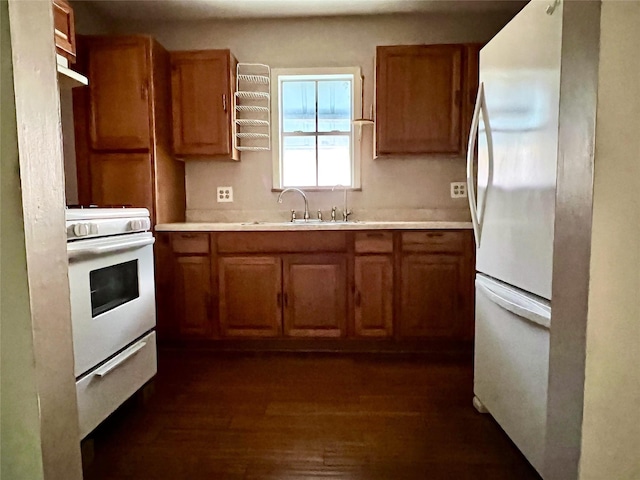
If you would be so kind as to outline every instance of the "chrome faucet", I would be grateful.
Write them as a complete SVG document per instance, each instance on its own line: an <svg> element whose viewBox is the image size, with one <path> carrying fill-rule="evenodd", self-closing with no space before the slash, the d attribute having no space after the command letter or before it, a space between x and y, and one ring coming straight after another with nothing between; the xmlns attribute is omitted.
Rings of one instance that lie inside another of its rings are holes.
<svg viewBox="0 0 640 480"><path fill-rule="evenodd" d="M352 214L352 212L348 210L347 201L347 187L340 184L333 186L332 191L339 187L343 189L344 195L344 202L342 215L344 223L348 221L348 217Z"/></svg>
<svg viewBox="0 0 640 480"><path fill-rule="evenodd" d="M291 188L286 188L281 191L278 197L278 203L282 203L282 198L284 194L290 191L294 191L299 193L303 197L305 206L303 219L306 221L310 218L309 214L308 205L308 200L306 195L301 189L289 187ZM293 212L291 221L293 222L295 219L295 212Z"/></svg>

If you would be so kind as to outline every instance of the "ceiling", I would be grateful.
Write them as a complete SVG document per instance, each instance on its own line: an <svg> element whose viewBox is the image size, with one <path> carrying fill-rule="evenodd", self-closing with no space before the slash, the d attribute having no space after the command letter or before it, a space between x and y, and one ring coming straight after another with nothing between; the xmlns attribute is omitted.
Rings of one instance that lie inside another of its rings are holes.
<svg viewBox="0 0 640 480"><path fill-rule="evenodd" d="M516 0L118 0L87 0L103 14L114 20L145 20L150 21L199 20L215 18L267 18L386 14L409 13L475 13L500 11L515 14L528 1Z"/></svg>

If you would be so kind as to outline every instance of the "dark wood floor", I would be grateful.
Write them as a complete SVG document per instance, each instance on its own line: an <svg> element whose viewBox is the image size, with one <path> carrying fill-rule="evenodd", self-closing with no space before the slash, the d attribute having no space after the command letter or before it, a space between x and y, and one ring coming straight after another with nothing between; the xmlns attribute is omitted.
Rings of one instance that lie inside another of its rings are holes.
<svg viewBox="0 0 640 480"><path fill-rule="evenodd" d="M132 401L92 434L95 457L85 468L85 478L91 480L122 479L188 479L192 480L255 479L284 480L303 479L362 480L428 479L475 480L494 479L523 480L540 478L491 418L477 413L472 406L472 369L468 363L454 362L439 363L426 359L388 356L320 354L221 354L162 351L154 393L144 404Z"/></svg>

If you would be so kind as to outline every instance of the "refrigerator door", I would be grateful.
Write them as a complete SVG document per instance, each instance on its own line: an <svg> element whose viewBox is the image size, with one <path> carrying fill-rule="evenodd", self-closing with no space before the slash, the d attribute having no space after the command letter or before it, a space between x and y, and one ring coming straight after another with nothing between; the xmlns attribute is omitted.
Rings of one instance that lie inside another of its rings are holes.
<svg viewBox="0 0 640 480"><path fill-rule="evenodd" d="M480 79L486 107L479 110L477 144L478 166L478 203L480 240L477 253L477 270L526 291L547 299L551 299L551 286L558 130L562 19L562 3L551 15L546 13L547 2L534 1L529 4L480 51Z"/></svg>
<svg viewBox="0 0 640 480"><path fill-rule="evenodd" d="M474 395L495 419L540 474L543 470L546 428L549 337L549 325L551 310L547 302L480 275L476 276L476 317L474 375Z"/></svg>

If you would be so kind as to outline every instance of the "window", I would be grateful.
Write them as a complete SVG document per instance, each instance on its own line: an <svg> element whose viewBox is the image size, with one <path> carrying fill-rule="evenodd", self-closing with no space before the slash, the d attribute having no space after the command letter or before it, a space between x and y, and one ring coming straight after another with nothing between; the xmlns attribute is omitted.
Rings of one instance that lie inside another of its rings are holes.
<svg viewBox="0 0 640 480"><path fill-rule="evenodd" d="M333 69L317 69L273 70L274 80L273 131L273 144L274 188L301 187L322 189L340 185L358 188L360 184L359 161L359 147L352 120L361 113L362 81L359 68L337 68Z"/></svg>

